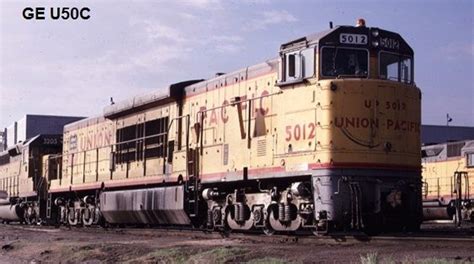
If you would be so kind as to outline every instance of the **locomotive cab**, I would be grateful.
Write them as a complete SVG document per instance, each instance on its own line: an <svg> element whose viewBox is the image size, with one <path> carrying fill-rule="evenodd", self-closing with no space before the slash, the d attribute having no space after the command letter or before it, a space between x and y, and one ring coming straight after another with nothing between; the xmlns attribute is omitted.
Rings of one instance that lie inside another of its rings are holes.
<svg viewBox="0 0 474 264"><path fill-rule="evenodd" d="M284 86L301 82L313 78L320 80L354 78L389 80L410 84L414 84L413 50L399 34L377 28L343 26L339 26L334 29L311 35L283 44L280 49L279 85Z"/></svg>

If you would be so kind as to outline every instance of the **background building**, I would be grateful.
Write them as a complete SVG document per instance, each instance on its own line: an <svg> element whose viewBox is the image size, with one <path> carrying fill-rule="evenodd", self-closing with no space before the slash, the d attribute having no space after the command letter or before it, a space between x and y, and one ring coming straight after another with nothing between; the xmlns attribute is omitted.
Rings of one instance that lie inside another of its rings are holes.
<svg viewBox="0 0 474 264"><path fill-rule="evenodd" d="M77 121L85 117L63 116L35 115L31 115L29 114L12 124L3 130L0 135L0 140L1 144L0 149L1 151L6 150L18 143L23 142L39 134L62 134L64 126L69 123Z"/></svg>
<svg viewBox="0 0 474 264"><path fill-rule="evenodd" d="M452 126L430 125L422 125L421 132L421 140L423 145L427 145L447 142L449 141L453 141L470 140L474 139L474 127L460 126Z"/></svg>

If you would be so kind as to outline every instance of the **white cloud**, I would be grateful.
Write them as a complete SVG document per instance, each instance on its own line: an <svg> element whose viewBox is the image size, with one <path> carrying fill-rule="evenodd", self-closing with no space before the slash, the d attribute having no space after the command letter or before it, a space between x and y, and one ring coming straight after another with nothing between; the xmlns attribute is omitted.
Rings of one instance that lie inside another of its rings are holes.
<svg viewBox="0 0 474 264"><path fill-rule="evenodd" d="M176 42L183 42L187 40L182 33L178 28L165 25L161 22L157 20L144 19L130 18L129 21L129 25L134 26L138 26L139 30L145 31L147 39L150 41L159 40L157 39L166 40L170 40Z"/></svg>
<svg viewBox="0 0 474 264"><path fill-rule="evenodd" d="M254 19L247 29L248 30L261 30L267 28L268 26L280 24L285 23L292 23L298 21L298 19L287 11L285 10L272 10L268 11L264 11L263 14L262 18L260 18Z"/></svg>
<svg viewBox="0 0 474 264"><path fill-rule="evenodd" d="M183 42L187 39L183 37L181 33L178 29L158 24L153 24L149 23L145 29L146 33L147 32L149 40L150 39L166 39L177 42Z"/></svg>
<svg viewBox="0 0 474 264"><path fill-rule="evenodd" d="M447 45L443 46L438 50L440 50L440 54L445 54L439 58L444 58L452 61L460 59L471 58L471 60L474 56L474 44L470 43L464 43L457 41L456 42L452 42Z"/></svg>
<svg viewBox="0 0 474 264"><path fill-rule="evenodd" d="M179 1L176 1L176 2L193 7L201 9L210 9L221 8L221 0L183 0Z"/></svg>
<svg viewBox="0 0 474 264"><path fill-rule="evenodd" d="M192 49L174 45L161 45L145 53L139 54L131 59L134 65L142 67L145 67L153 72L158 72L163 71L170 68L167 62L177 59L182 59L186 57L186 54L192 51Z"/></svg>
<svg viewBox="0 0 474 264"><path fill-rule="evenodd" d="M212 41L221 42L230 42L234 43L241 42L243 41L242 37L241 37L237 35L221 35L217 36L213 36L211 37Z"/></svg>
<svg viewBox="0 0 474 264"><path fill-rule="evenodd" d="M268 4L272 1L268 0L239 0L242 2L248 4Z"/></svg>
<svg viewBox="0 0 474 264"><path fill-rule="evenodd" d="M190 13L182 12L178 14L179 17L186 20L194 20L198 18L197 16Z"/></svg>
<svg viewBox="0 0 474 264"><path fill-rule="evenodd" d="M209 45L214 46L216 51L220 53L232 54L236 53L240 51L242 46L243 38L237 35L220 35L218 36L213 36L210 38Z"/></svg>
<svg viewBox="0 0 474 264"><path fill-rule="evenodd" d="M238 46L233 44L219 44L215 46L217 51L220 53L226 53L230 54L239 52L242 49Z"/></svg>

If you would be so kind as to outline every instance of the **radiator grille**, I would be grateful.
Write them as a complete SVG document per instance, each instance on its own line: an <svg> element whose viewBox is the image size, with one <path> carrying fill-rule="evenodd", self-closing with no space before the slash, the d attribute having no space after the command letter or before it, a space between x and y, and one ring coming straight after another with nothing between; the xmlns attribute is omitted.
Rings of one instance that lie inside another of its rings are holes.
<svg viewBox="0 0 474 264"><path fill-rule="evenodd" d="M266 154L267 147L267 143L266 139L262 139L264 140L258 140L257 143L257 155L258 157L265 156Z"/></svg>

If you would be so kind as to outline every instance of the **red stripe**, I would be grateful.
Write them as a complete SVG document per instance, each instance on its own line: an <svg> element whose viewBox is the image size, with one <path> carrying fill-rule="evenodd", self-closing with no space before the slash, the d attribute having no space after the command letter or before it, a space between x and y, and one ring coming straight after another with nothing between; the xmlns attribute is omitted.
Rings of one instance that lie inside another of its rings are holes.
<svg viewBox="0 0 474 264"><path fill-rule="evenodd" d="M309 164L309 168L314 170L321 169L338 169L342 168L363 169L377 169L394 170L413 171L417 172L421 171L421 166L411 166L391 164L373 163L361 163L339 162L333 163L315 163ZM279 167L258 168L249 170L249 174L260 174L282 172L286 172L285 167L277 166ZM232 172L218 172L216 173L210 173L202 174L201 177L203 179L219 179L225 177ZM241 170L234 172L242 174L244 172Z"/></svg>
<svg viewBox="0 0 474 264"><path fill-rule="evenodd" d="M345 162L333 162L331 163L313 163L309 165L311 169L316 169L339 168L351 168L362 169L364 168L379 169L404 170L421 171L421 165L417 166L400 165L395 164L373 163L367 163Z"/></svg>
<svg viewBox="0 0 474 264"><path fill-rule="evenodd" d="M49 192L52 193L67 192L69 191L69 188L56 188L54 189L50 189Z"/></svg>
<svg viewBox="0 0 474 264"><path fill-rule="evenodd" d="M35 192L29 192L25 193L22 193L18 196L21 197L28 197L37 196L37 193Z"/></svg>
<svg viewBox="0 0 474 264"><path fill-rule="evenodd" d="M268 173L285 172L285 169L282 167L269 167L265 168L259 168L251 169L249 170L249 174L261 174ZM243 170L237 170L239 171L231 172L222 172L212 173L202 174L201 177L203 179L218 179L223 178L228 175L233 173L242 174L243 174Z"/></svg>

